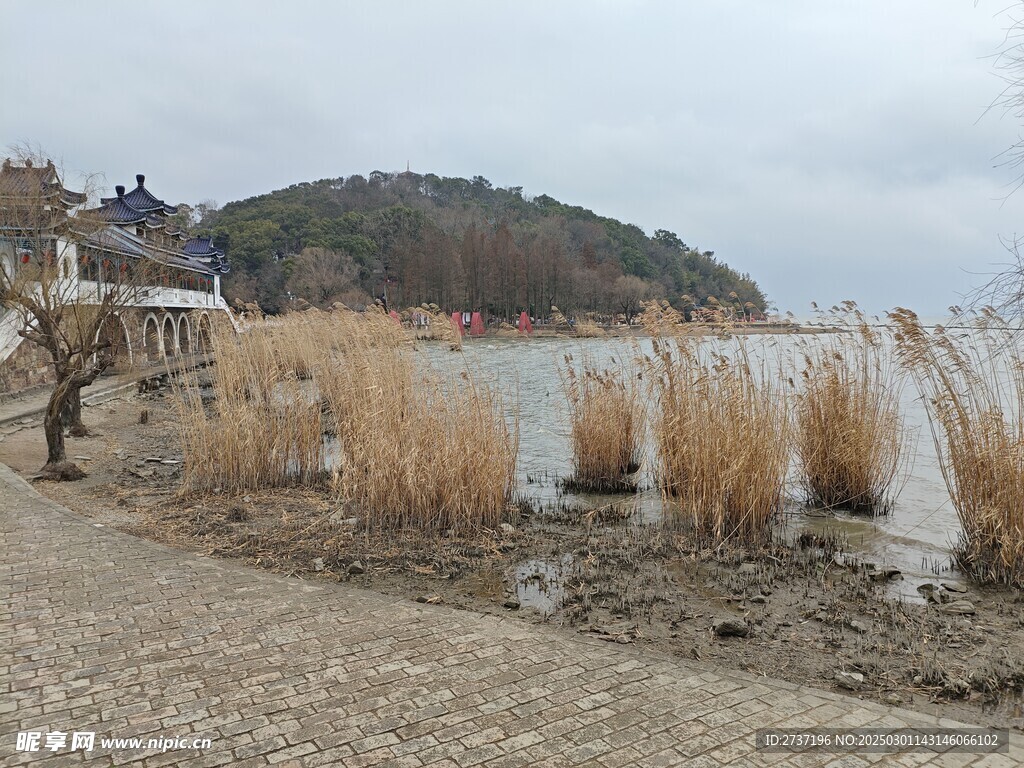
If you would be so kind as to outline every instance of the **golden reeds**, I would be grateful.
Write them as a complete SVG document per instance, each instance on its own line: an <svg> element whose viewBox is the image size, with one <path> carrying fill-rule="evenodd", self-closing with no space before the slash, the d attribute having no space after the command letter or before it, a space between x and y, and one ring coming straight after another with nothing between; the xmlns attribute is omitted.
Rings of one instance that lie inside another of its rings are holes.
<svg viewBox="0 0 1024 768"><path fill-rule="evenodd" d="M341 310L330 313L311 311L258 321L237 337L225 332L217 335L209 407L194 375L175 387L185 459L183 486L187 492L252 490L299 484L333 490L366 527L388 526L468 531L499 525L514 491L517 439L514 428L506 425L498 396L466 379L447 381L414 366L404 330L387 315L373 309L364 314Z"/></svg>
<svg viewBox="0 0 1024 768"><path fill-rule="evenodd" d="M644 435L643 408L634 382L637 378L624 366L620 365L618 370L601 370L585 360L580 373L576 371L572 356L566 354L563 383L570 409L571 439L574 473L564 484L569 489L605 493L635 491L638 484L631 476L639 470Z"/></svg>
<svg viewBox="0 0 1024 768"><path fill-rule="evenodd" d="M333 419L341 454L334 478L335 487L368 527L455 529L494 528L501 522L514 490L518 434L504 422L500 399L488 389L474 384L468 377L444 379L416 367L407 353L397 346L375 346L369 336L350 336L342 356L344 364L336 369L321 388Z"/></svg>
<svg viewBox="0 0 1024 768"><path fill-rule="evenodd" d="M1024 587L1024 359L1019 348L1019 334L992 310L954 316L955 331L939 326L929 333L914 312L899 307L890 314L898 329L897 349L902 361L913 374L925 402L942 472L963 530L953 553L962 569L981 581Z"/></svg>
<svg viewBox="0 0 1024 768"><path fill-rule="evenodd" d="M606 334L604 330L599 324L592 320L578 317L575 321L573 328L576 336L580 338L597 338L604 337Z"/></svg>
<svg viewBox="0 0 1024 768"><path fill-rule="evenodd" d="M638 316L639 325L652 337L658 337L662 336L673 337L684 334L685 318L683 314L670 305L667 300L653 300L641 302L641 311Z"/></svg>
<svg viewBox="0 0 1024 768"><path fill-rule="evenodd" d="M672 343L655 339L651 387L657 401L653 429L656 452L656 474L664 495L677 503L666 505L666 524L689 527L700 542L717 544L727 541L756 545L770 542L772 522L782 509L789 456L789 424L786 393L779 383L779 374L766 363L753 363L743 342L738 342L731 356L693 341L682 340Z"/></svg>
<svg viewBox="0 0 1024 768"><path fill-rule="evenodd" d="M878 331L870 327L860 312L852 305L834 319L843 326L852 324L854 332L824 335L801 345L803 369L800 373L801 387L796 399L795 416L795 440L800 482L810 503L827 508L844 508L855 512L886 513L891 509L904 456L905 430L899 406L903 378L884 347L884 339Z"/></svg>
<svg viewBox="0 0 1024 768"><path fill-rule="evenodd" d="M252 330L236 336L225 323L214 334L213 344L217 354L208 393L212 403L207 409L197 373L184 376L174 388L184 455L183 485L186 490L200 492L218 489L233 492L296 484L311 485L320 480L325 466L320 405L314 390L306 381L308 364L301 352L310 352L316 342L303 338L301 314L286 325L260 321Z"/></svg>

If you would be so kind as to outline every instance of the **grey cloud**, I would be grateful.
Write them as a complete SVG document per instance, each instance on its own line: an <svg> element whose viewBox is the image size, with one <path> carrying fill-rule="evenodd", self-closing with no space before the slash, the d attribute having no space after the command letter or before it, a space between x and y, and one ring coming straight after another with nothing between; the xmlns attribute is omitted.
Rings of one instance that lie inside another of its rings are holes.
<svg viewBox="0 0 1024 768"><path fill-rule="evenodd" d="M36 35L8 35L0 52L0 90L17 95L0 114L0 143L35 140L73 167L104 172L112 185L145 171L153 188L172 200L236 199L304 180L405 167L447 175L483 175L500 185L517 185L653 229L665 227L755 276L781 307L795 310L852 297L874 311L905 303L925 312L942 311L972 281L967 273L1003 259L997 236L1015 232L1020 196L1001 202L1014 175L992 159L1017 138L1018 126L983 112L1001 88L987 59L1002 38L1002 6L953 0L854 1L575 2L498 4L470 2L176 3L39 4L20 0L3 4L0 20L5 29L47 29L44 57Z"/></svg>

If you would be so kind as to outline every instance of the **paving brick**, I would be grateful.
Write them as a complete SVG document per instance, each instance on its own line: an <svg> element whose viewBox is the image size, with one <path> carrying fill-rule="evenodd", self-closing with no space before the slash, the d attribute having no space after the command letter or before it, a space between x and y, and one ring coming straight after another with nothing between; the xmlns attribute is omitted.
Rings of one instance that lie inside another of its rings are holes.
<svg viewBox="0 0 1024 768"><path fill-rule="evenodd" d="M197 557L90 524L45 499L0 464L0 740L0 765L63 765L68 754L14 753L13 733L20 729L93 730L112 737L194 734L212 741L208 751L116 754L114 763L143 768L166 766L370 766L468 768L669 765L833 766L918 765L997 768L1024 764L1020 737L1014 734L1008 755L826 756L753 752L753 731L765 727L935 724L934 718L782 682L676 661L637 649L593 643L555 629L417 604L340 584L310 583L258 571L237 563ZM107 762L97 749L91 762Z"/></svg>

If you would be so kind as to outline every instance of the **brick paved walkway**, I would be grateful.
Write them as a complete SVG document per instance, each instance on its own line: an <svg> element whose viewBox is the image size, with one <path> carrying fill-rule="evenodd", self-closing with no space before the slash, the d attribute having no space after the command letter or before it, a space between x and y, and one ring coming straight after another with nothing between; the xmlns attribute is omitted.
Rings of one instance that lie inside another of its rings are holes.
<svg viewBox="0 0 1024 768"><path fill-rule="evenodd" d="M86 752L17 752L16 731L95 731L98 738L200 735L213 741L206 750L101 750L89 753L91 765L298 766L566 766L867 765L1011 766L1024 764L1024 751L1016 740L1011 755L886 756L775 755L754 752L753 730L765 726L935 725L935 719L789 684L677 661L631 648L590 641L525 623L413 603L335 584L310 584L179 552L87 523L39 495L4 466L0 469L0 764L78 765Z"/></svg>

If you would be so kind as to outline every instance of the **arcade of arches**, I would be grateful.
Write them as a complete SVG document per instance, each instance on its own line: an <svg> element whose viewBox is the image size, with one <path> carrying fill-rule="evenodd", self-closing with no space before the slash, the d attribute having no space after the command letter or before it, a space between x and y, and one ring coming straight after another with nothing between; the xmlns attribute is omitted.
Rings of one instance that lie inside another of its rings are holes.
<svg viewBox="0 0 1024 768"><path fill-rule="evenodd" d="M138 353L144 355L146 361L154 362L184 354L196 353L205 354L210 350L213 327L213 319L208 312L180 312L168 311L147 313L142 320L143 325Z"/></svg>
<svg viewBox="0 0 1024 768"><path fill-rule="evenodd" d="M204 354L210 351L214 328L232 323L228 313L220 310L205 310L129 308L108 319L99 333L106 346L99 354L104 355L109 363L104 375L114 375L128 371L133 366L137 368L190 354ZM8 358L0 362L0 396L14 393L53 382L52 364L40 346L22 342Z"/></svg>

